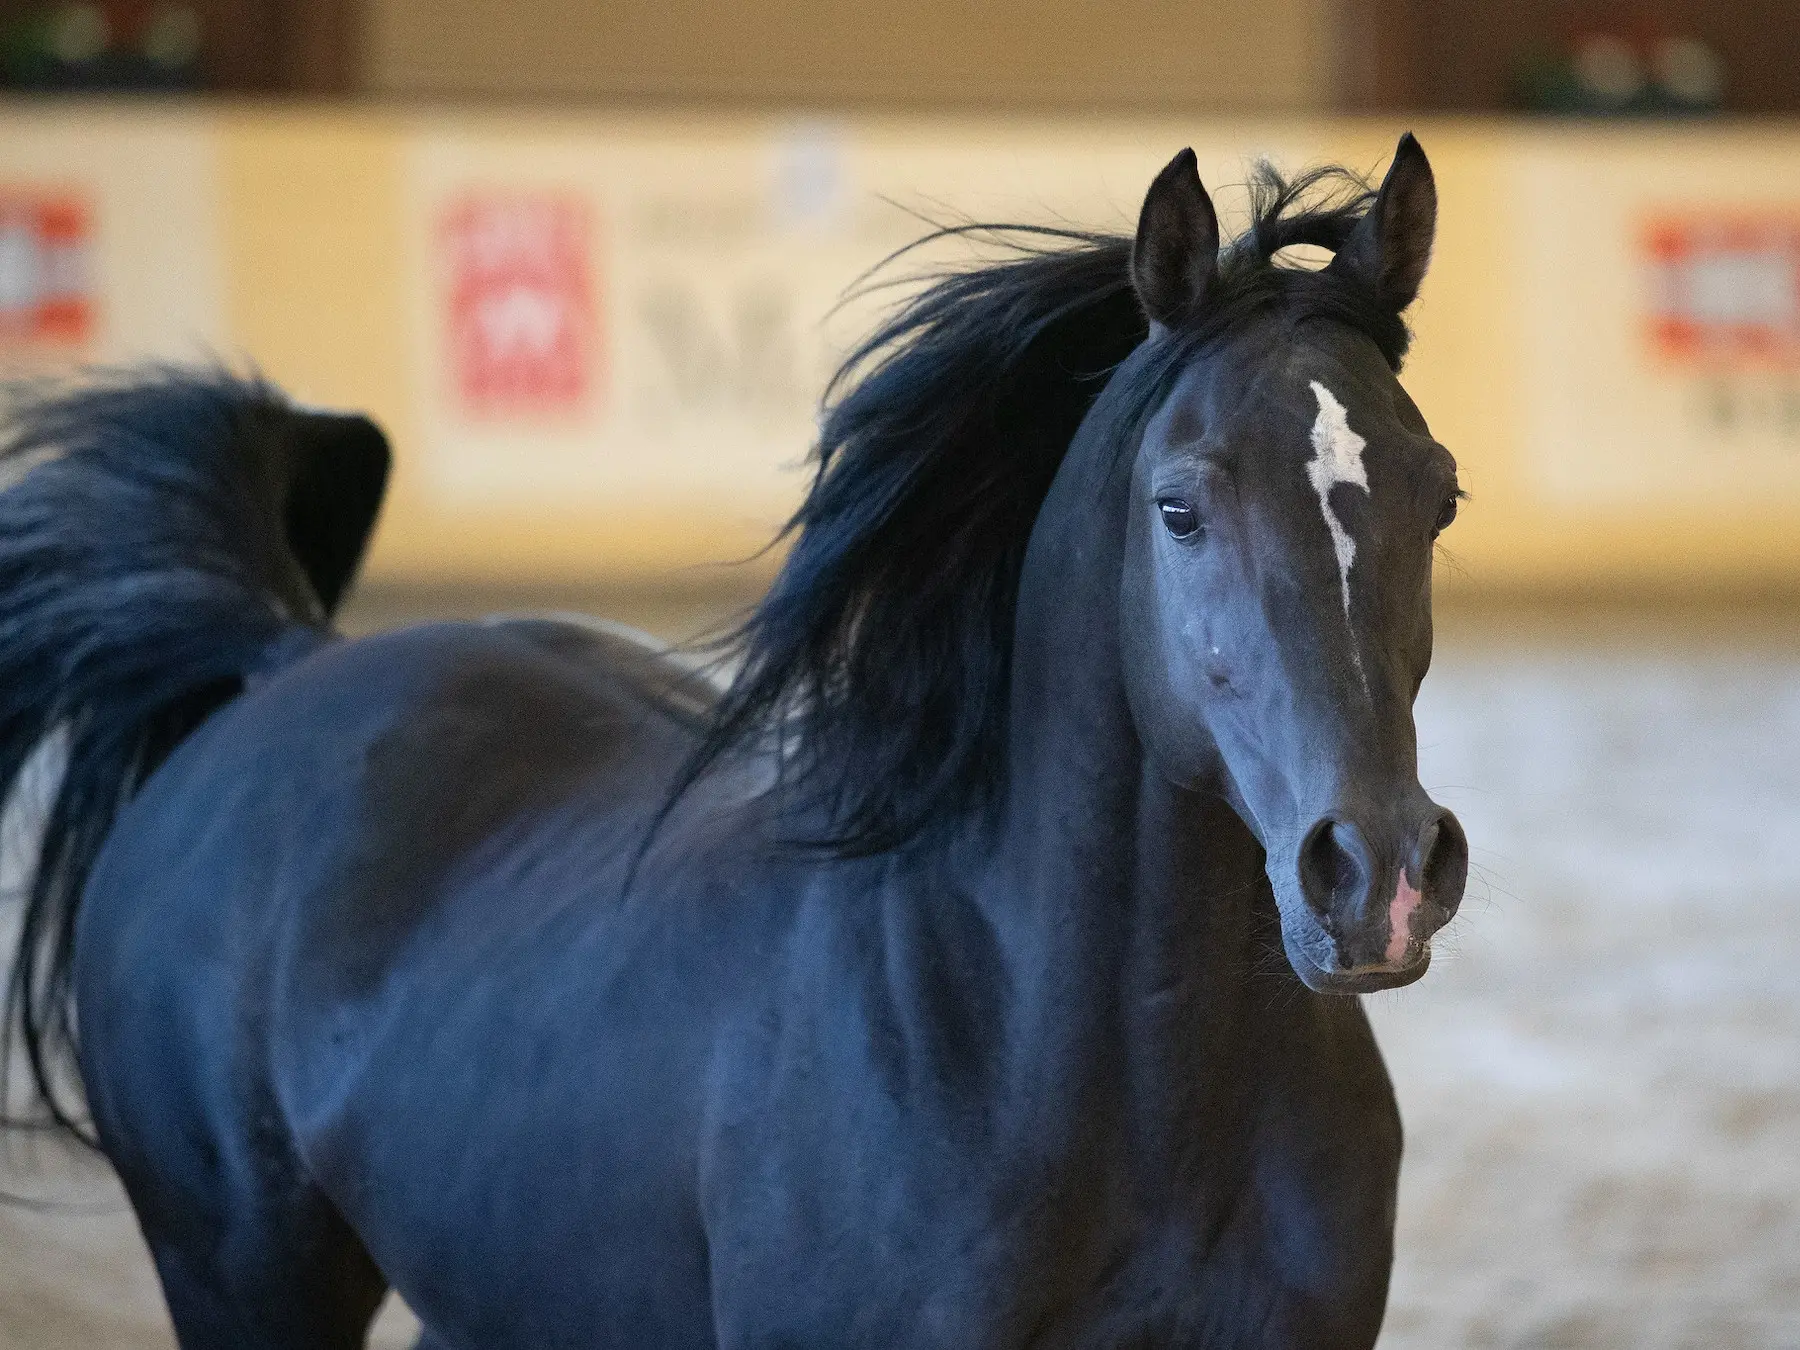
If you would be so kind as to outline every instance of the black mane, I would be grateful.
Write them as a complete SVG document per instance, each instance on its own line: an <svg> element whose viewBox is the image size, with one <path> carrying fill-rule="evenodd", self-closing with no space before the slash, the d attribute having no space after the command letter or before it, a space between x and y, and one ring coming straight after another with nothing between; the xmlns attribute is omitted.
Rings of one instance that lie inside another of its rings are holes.
<svg viewBox="0 0 1800 1350"><path fill-rule="evenodd" d="M1374 196L1361 178L1339 167L1316 169L1290 182L1264 164L1251 177L1249 226L1221 255L1219 275L1194 322L1118 371L1148 332L1129 278L1132 240L1124 235L1006 226L960 227L930 235L975 234L1006 243L1013 255L997 264L940 275L853 352L831 383L810 492L783 532L794 544L769 594L721 644L741 665L700 745L678 779L671 802L721 758L740 749L776 749L798 844L849 857L895 848L988 792L1003 752L1016 596L1027 540L1067 446L1103 388L1129 428L1160 403L1174 376L1214 340L1256 315L1278 309L1295 324L1319 318L1349 325L1371 338L1397 370L1409 340L1401 317L1349 276L1283 263L1280 250L1305 245L1336 251L1347 239Z"/></svg>

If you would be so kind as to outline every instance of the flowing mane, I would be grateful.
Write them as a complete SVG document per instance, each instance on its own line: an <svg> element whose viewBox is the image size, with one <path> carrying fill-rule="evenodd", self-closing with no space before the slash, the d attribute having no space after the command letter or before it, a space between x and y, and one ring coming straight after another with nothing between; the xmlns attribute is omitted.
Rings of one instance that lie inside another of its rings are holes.
<svg viewBox="0 0 1800 1350"><path fill-rule="evenodd" d="M797 845L845 857L895 849L988 793L1003 753L1016 598L1029 534L1065 452L1103 389L1122 445L1199 351L1252 315L1279 308L1296 324L1318 318L1347 324L1368 335L1398 370L1409 336L1397 314L1351 277L1283 262L1280 251L1302 245L1338 250L1374 198L1363 178L1333 165L1288 180L1264 163L1251 175L1249 225L1221 254L1219 277L1193 322L1129 363L1149 331L1130 282L1131 237L1013 226L965 226L926 237L971 234L1006 244L1012 255L997 263L939 275L851 354L830 384L811 488L781 535L794 545L768 595L719 645L739 666L698 748L678 776L671 803L722 757L741 750L775 750Z"/></svg>

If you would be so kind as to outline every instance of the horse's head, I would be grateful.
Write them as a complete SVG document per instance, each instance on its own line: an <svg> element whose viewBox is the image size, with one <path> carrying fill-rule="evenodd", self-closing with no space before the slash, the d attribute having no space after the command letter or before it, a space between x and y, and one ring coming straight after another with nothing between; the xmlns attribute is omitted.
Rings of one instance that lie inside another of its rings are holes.
<svg viewBox="0 0 1800 1350"><path fill-rule="evenodd" d="M1429 258L1437 202L1430 167L1415 141L1404 139L1375 201L1307 291L1308 303L1263 305L1191 351L1166 400L1147 424L1134 470L1121 610L1132 713L1151 755L1175 782L1222 789L1264 847L1288 958L1304 982L1320 992L1361 992L1408 983L1427 969L1430 937L1455 913L1464 889L1468 852L1461 826L1419 786L1412 703L1430 662L1432 545L1457 510L1456 466L1402 388L1381 345L1355 324L1332 321L1333 304L1384 308L1395 323L1416 294ZM1152 342L1177 343L1207 315L1209 294L1220 283L1218 224L1188 151L1158 177L1144 205L1132 266L1134 286L1152 323Z"/></svg>

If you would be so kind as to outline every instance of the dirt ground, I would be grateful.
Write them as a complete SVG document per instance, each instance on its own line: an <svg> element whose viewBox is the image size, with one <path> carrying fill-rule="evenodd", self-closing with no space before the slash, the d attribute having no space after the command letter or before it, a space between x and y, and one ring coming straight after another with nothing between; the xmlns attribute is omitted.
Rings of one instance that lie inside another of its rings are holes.
<svg viewBox="0 0 1800 1350"><path fill-rule="evenodd" d="M1800 1350L1800 622L1737 623L1702 614L1667 622L1481 614L1447 622L1419 710L1423 782L1464 819L1480 875L1422 984L1368 1001L1400 1095L1408 1130L1395 1273L1384 1350ZM0 1349L170 1345L152 1274L130 1218L103 1166L72 1164L52 1147L14 1139L0 1168L0 1188L56 1202L45 1213L0 1203ZM377 1344L404 1345L410 1329L398 1310L385 1319Z"/></svg>

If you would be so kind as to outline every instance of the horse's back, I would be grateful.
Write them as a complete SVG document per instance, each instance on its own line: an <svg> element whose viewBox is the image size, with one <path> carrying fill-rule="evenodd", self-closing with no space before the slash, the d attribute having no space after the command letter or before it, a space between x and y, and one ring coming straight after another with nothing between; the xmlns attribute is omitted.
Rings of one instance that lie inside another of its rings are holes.
<svg viewBox="0 0 1800 1350"><path fill-rule="evenodd" d="M253 854L277 865L284 888L294 873L342 862L346 848L371 861L371 843L413 831L412 864L444 867L515 818L557 806L563 793L608 801L625 831L654 810L663 787L691 746L705 710L706 686L622 630L586 629L551 618L423 625L352 642L331 643L248 689L183 742L125 808L97 864L82 911L98 926L114 902L139 906L127 893L179 860L186 869Z"/></svg>

